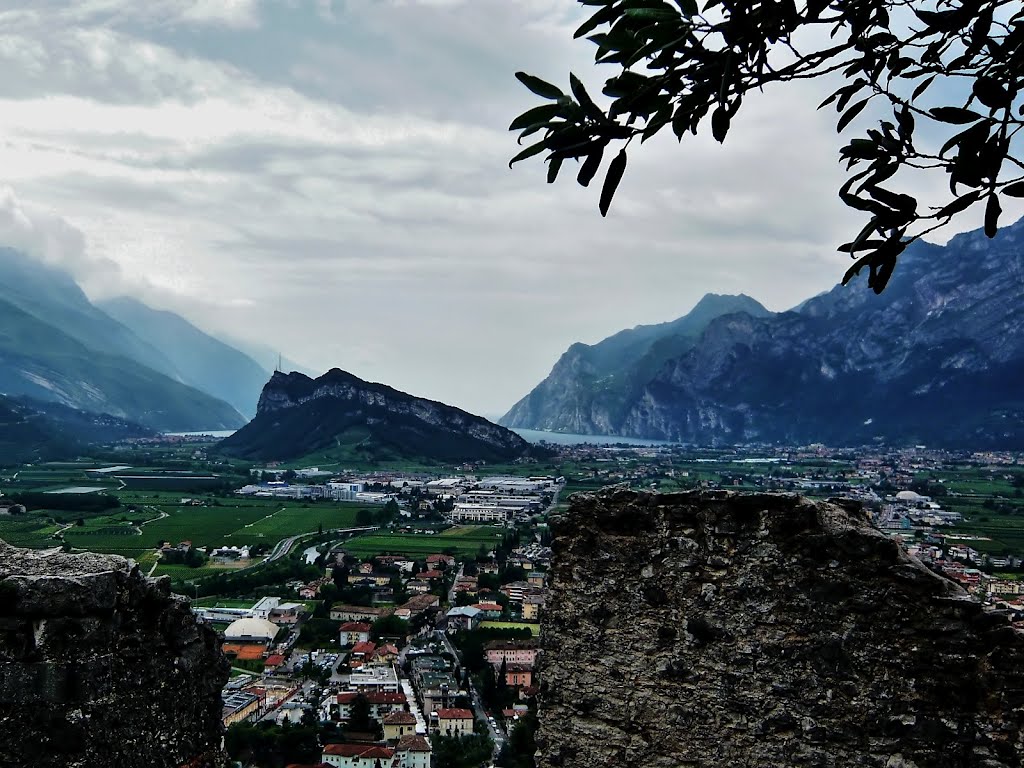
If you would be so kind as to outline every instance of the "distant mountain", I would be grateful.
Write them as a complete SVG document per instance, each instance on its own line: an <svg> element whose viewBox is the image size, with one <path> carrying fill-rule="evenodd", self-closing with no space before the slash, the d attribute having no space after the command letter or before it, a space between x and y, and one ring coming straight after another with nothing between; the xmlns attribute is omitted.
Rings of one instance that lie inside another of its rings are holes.
<svg viewBox="0 0 1024 768"><path fill-rule="evenodd" d="M12 398L0 394L0 466L10 466L28 462L46 461L74 457L91 445L111 442L124 439L154 436L153 430L104 414L90 413L54 403L25 398Z"/></svg>
<svg viewBox="0 0 1024 768"><path fill-rule="evenodd" d="M421 460L449 462L474 460L509 461L530 454L536 450L515 433L451 406L410 395L381 384L369 383L339 369L332 369L316 380L297 372L286 374L276 371L263 389L255 419L219 444L221 452L257 461L292 460L307 457L312 461L339 460Z"/></svg>
<svg viewBox="0 0 1024 768"><path fill-rule="evenodd" d="M230 429L240 426L245 421L230 405L172 379L131 359L91 348L54 326L0 298L0 394L24 395L94 412L107 413L159 430Z"/></svg>
<svg viewBox="0 0 1024 768"><path fill-rule="evenodd" d="M88 348L114 355L126 357L171 378L178 378L174 365L154 346L144 341L131 330L92 304L68 272L45 264L11 248L0 247L0 284L3 288L0 298L47 324L56 327Z"/></svg>
<svg viewBox="0 0 1024 768"><path fill-rule="evenodd" d="M674 321L624 330L594 345L575 343L561 357L545 380L514 406L499 422L507 427L546 430L581 434L622 435L623 421L646 385L665 363L691 349L710 322L724 315L744 313L752 317L768 317L771 313L750 296L706 294L690 312Z"/></svg>
<svg viewBox="0 0 1024 768"><path fill-rule="evenodd" d="M795 311L760 317L743 314L728 314L711 321L690 349L666 361L644 385L610 427L620 434L704 444L753 442L855 444L875 443L1024 449L1024 224L1024 220L1003 229L991 241L980 231L959 235L943 247L919 242L906 249L885 293L876 297L861 279L807 300Z"/></svg>
<svg viewBox="0 0 1024 768"><path fill-rule="evenodd" d="M155 310L133 298L120 297L98 303L99 308L128 328L163 355L167 359L180 380L230 404L247 417L253 417L262 388L270 373L248 356L198 329L180 316L171 312Z"/></svg>

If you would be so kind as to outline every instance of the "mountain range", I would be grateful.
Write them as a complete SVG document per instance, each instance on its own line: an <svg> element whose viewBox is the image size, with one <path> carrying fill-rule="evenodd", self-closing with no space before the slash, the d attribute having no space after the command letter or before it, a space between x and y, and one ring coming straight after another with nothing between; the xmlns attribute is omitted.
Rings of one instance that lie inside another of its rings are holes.
<svg viewBox="0 0 1024 768"><path fill-rule="evenodd" d="M534 454L537 450L514 432L452 406L413 396L382 384L370 383L336 368L315 379L298 372L275 372L261 393L256 418L219 444L219 450L230 455L261 461L284 461L302 458L311 462L417 460L448 462L473 461L510 461Z"/></svg>
<svg viewBox="0 0 1024 768"><path fill-rule="evenodd" d="M54 402L41 401L25 397L10 397L0 394L0 466L9 466L29 462L47 461L73 457L88 445L132 438L150 437L155 434L153 430L108 415L79 410Z"/></svg>
<svg viewBox="0 0 1024 768"><path fill-rule="evenodd" d="M593 346L574 344L555 365L550 375L500 420L505 426L600 435L619 435L702 444L770 443L891 444L923 443L942 446L1024 448L1024 395L1020 383L1024 368L1024 219L989 239L980 231L957 235L945 247L916 241L904 253L887 289L877 297L860 279L804 301L795 310L771 314L758 305L738 306L747 297L707 297L699 304L715 306L688 336L674 331L697 311L669 324L623 332ZM667 355L651 354L651 349L668 349Z"/></svg>
<svg viewBox="0 0 1024 768"><path fill-rule="evenodd" d="M244 413L253 414L260 389L269 374L247 356L214 339L172 313L157 312L132 299L113 300L102 305L92 303L68 273L9 248L0 248L0 353L0 394L24 396L125 419L155 430L233 429L245 423Z"/></svg>

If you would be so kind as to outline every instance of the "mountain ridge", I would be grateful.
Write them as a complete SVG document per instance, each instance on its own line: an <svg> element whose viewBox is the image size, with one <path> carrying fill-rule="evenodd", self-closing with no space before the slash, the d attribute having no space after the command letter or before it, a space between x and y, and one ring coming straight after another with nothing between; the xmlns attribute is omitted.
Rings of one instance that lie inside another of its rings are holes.
<svg viewBox="0 0 1024 768"><path fill-rule="evenodd" d="M836 287L797 305L798 310L755 317L745 313L723 314L711 320L691 347L672 357L644 381L621 411L591 414L574 431L716 445L758 442L793 444L820 442L839 444L885 443L985 447L1024 447L1024 398L1013 385L1024 369L1024 220L1005 228L991 241L979 231L954 236L946 246L917 242L908 247L886 291L878 297L860 281ZM557 428L577 415L560 409L536 402L528 411L512 411L501 422L524 428ZM529 422L540 412L546 415L547 423ZM584 429L596 422L604 431Z"/></svg>
<svg viewBox="0 0 1024 768"><path fill-rule="evenodd" d="M261 394L255 419L219 444L220 451L248 459L287 461L315 455L357 457L373 461L411 458L438 461L509 461L530 455L537 451L517 434L458 408L406 393L383 384L368 382L336 367L315 379L298 372L275 372Z"/></svg>
<svg viewBox="0 0 1024 768"><path fill-rule="evenodd" d="M249 419L255 414L259 395L263 385L270 373L246 354L198 328L182 316L168 310L157 310L132 297L121 296L97 302L99 308L114 319L133 330L137 336L161 351L183 382L226 402Z"/></svg>
<svg viewBox="0 0 1024 768"><path fill-rule="evenodd" d="M703 296L688 313L674 320L658 324L638 326L618 332L593 345L578 343L572 344L556 363L548 377L511 408L499 421L503 426L585 434L616 435L619 421L646 381L670 359L690 348L700 333L716 318L739 312L759 316L771 315L763 305L745 294L725 295L710 293Z"/></svg>

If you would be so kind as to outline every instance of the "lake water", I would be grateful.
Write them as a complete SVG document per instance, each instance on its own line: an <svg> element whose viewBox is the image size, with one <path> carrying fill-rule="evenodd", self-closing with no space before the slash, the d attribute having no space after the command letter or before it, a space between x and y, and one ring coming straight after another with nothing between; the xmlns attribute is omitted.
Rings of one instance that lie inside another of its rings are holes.
<svg viewBox="0 0 1024 768"><path fill-rule="evenodd" d="M529 442L536 443L543 441L554 444L565 445L591 444L596 445L623 444L639 446L651 446L672 445L672 442L628 437L592 435L583 435L523 429L512 429L518 434Z"/></svg>

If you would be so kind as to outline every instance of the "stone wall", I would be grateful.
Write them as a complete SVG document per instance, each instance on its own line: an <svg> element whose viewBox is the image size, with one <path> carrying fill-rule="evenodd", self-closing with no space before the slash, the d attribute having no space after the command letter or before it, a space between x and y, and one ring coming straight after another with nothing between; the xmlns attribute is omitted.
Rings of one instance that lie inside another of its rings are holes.
<svg viewBox="0 0 1024 768"><path fill-rule="evenodd" d="M48 553L19 549L0 542L0 735L0 765L76 767L125 766L204 768L223 765L220 691L227 679L228 666L213 630L196 622L184 599L170 594L169 579L145 579L131 561L111 555Z"/></svg>
<svg viewBox="0 0 1024 768"><path fill-rule="evenodd" d="M794 496L713 494L652 495L618 490L574 497L570 511L554 525L553 589L543 633L540 767L680 768L690 766L869 766L896 768L936 766L1020 766L1024 755L1024 639L1003 614L986 611L957 585L931 572L870 525L855 504L814 503Z"/></svg>

